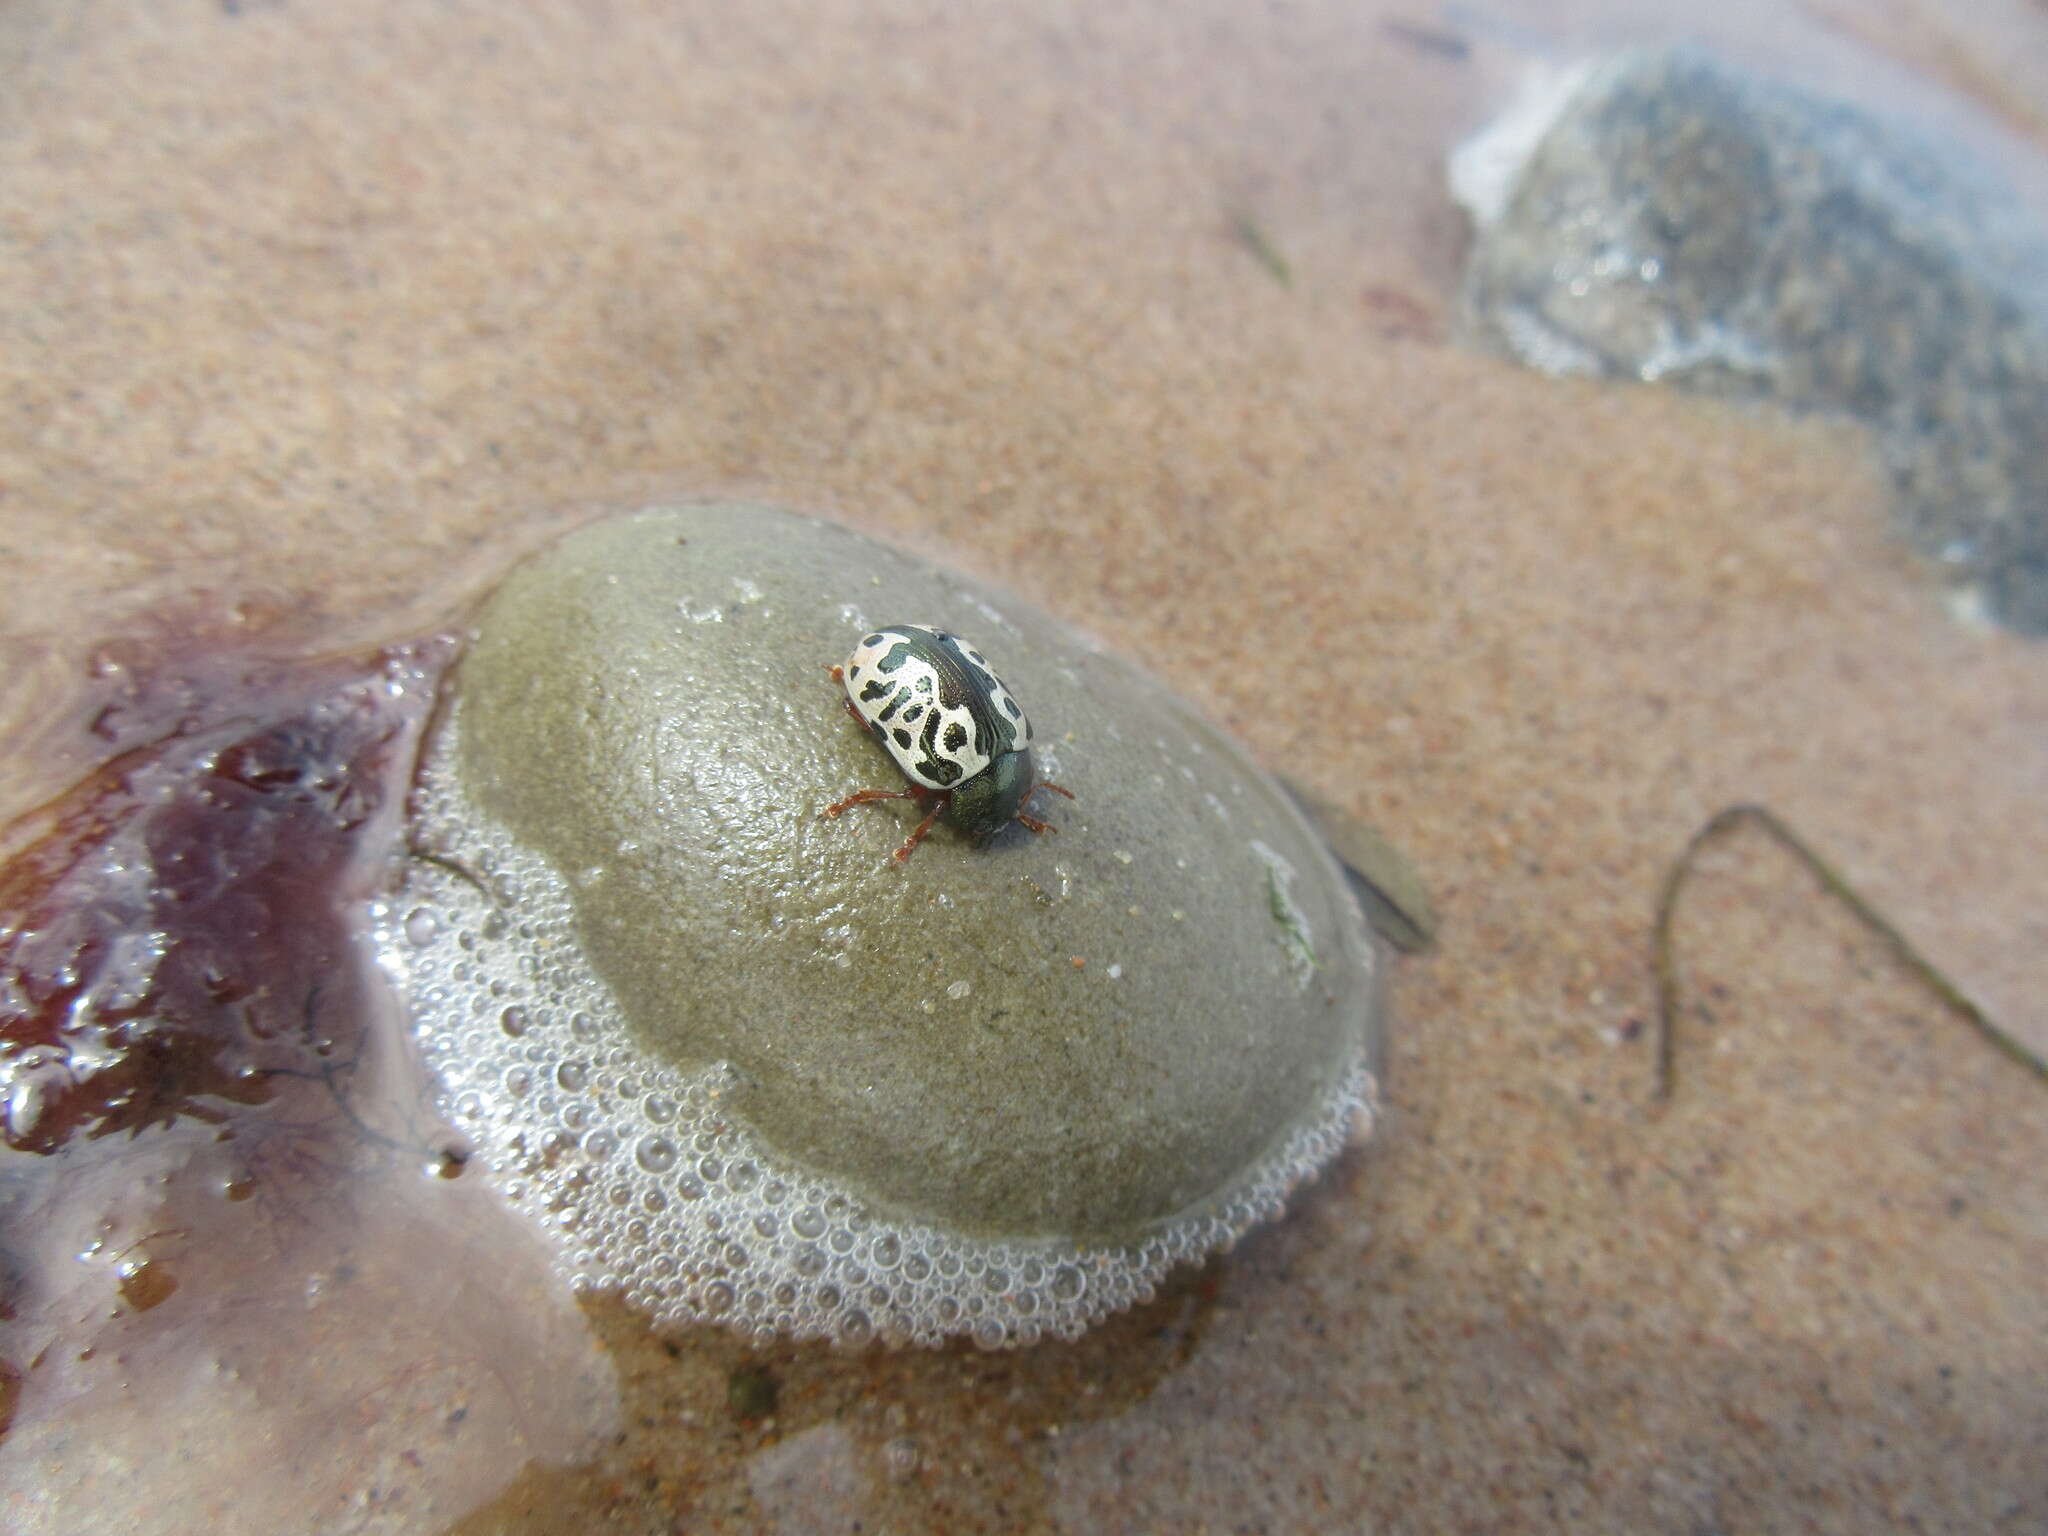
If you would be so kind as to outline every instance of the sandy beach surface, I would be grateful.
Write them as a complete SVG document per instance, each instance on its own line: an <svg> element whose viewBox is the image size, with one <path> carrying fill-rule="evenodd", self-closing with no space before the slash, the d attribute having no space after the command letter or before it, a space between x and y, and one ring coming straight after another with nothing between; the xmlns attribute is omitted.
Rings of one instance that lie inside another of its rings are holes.
<svg viewBox="0 0 2048 1536"><path fill-rule="evenodd" d="M1706 818L1737 802L1769 806L1991 1018L2048 1052L2048 648L1970 625L1885 533L1883 477L1856 431L1639 388L1550 381L1457 345L1455 288L1467 230L1443 188L1442 159L1534 63L1679 35L1968 140L2038 203L2048 167L2048 10L2010 0L1955 15L1928 0L1730 6L1291 4L416 4L17 2L0 14L0 814L27 810L94 761L80 718L101 641L174 631L328 649L416 631L451 613L521 551L605 507L733 494L824 513L1000 582L1146 665L1284 772L1383 829L1423 873L1442 917L1436 950L1401 963L1385 1125L1266 1231L1085 1340L1013 1355L844 1353L649 1330L604 1299L570 1302L530 1253L507 1258L393 1172L246 1283L215 1255L55 1397L30 1376L0 1451L0 1509L20 1532L2024 1530L2048 1527L2048 1085L1997 1053L1807 870L1751 825L1709 843L1677 908L1677 1089L1658 1109L1651 923L1661 881ZM462 1298L475 1267L490 1268L488 1310Z"/></svg>

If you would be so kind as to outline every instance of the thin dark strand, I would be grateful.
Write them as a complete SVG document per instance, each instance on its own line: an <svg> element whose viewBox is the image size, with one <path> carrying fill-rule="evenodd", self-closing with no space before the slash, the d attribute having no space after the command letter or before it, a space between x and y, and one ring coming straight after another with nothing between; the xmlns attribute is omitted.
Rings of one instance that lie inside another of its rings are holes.
<svg viewBox="0 0 2048 1536"><path fill-rule="evenodd" d="M1230 216L1231 233L1248 254L1284 289L1293 289L1293 276L1290 265L1258 222L1249 213L1237 212Z"/></svg>
<svg viewBox="0 0 2048 1536"><path fill-rule="evenodd" d="M1954 1013L1971 1025L1998 1050L2047 1083L2048 1062L1994 1022L1835 869L1800 838L1778 814L1758 804L1736 804L1716 812L1692 837L1667 871L1658 898L1653 935L1653 964L1657 997L1656 1101L1668 1104L1675 1090L1679 982L1673 937L1677 900L1704 844L1744 821L1754 824L1806 868L1867 928L1883 940L1897 961Z"/></svg>
<svg viewBox="0 0 2048 1536"><path fill-rule="evenodd" d="M407 849L408 857L420 862L443 870L475 888L479 893L495 903L495 897L483 879L454 858L414 846Z"/></svg>
<svg viewBox="0 0 2048 1536"><path fill-rule="evenodd" d="M322 1084L340 1113L364 1139L394 1151L416 1154L423 1150L373 1127L355 1109L341 1083L340 1074L353 1072L359 1064L364 1041L360 1034L348 1058L337 1062L322 1059L316 1072L277 1066L263 1069L262 1076L288 1078ZM318 1039L314 1025L320 1006L321 988L317 981L309 989L303 1006L300 1033L306 1046L317 1053ZM432 856L420 855L436 863Z"/></svg>

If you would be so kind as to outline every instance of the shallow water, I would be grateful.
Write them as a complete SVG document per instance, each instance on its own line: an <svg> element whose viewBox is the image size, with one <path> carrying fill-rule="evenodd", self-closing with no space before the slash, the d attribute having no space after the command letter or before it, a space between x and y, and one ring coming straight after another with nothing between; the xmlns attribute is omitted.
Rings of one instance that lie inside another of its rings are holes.
<svg viewBox="0 0 2048 1536"><path fill-rule="evenodd" d="M11 1301L4 1354L23 1382L0 1454L0 1509L18 1530L563 1530L606 1515L621 1529L1238 1527L1973 1527L2046 1515L2041 1088L1978 1042L1794 866L1739 835L1710 850L1678 923L1687 995L1678 1099L1652 1117L1647 932L1658 880L1694 827L1731 800L1774 805L1994 1016L2048 1047L2043 651L1961 626L1881 530L1881 478L1850 431L1655 394L1544 381L1448 342L1461 233L1440 164L1532 59L1679 33L1962 134L2039 197L2048 37L2036 8L1836 3L1671 15L1618 6L1035 9L593 7L529 17L482 5L317 9L244 3L211 11L17 5L0 18L0 200L13 258L0 272L0 539L17 573L0 619L0 811L37 806L122 744L94 734L114 664L151 675L198 637L298 655L353 652L434 626L549 530L656 493L739 493L827 512L1001 580L1148 664L1286 771L1387 828L1425 870L1443 913L1440 949L1401 978L1391 1126L1265 1234L1087 1339L1010 1356L755 1349L713 1332L657 1337L602 1298L578 1306L477 1179L434 1177L437 1127L397 1053L356 1125L307 1106L247 1198L206 1122L91 1142L6 1218L14 1270L63 1276Z"/></svg>

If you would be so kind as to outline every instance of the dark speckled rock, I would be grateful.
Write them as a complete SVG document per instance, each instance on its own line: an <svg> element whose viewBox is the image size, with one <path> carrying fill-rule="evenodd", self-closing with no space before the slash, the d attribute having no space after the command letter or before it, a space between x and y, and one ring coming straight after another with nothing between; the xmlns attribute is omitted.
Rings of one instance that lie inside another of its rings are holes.
<svg viewBox="0 0 2048 1536"><path fill-rule="evenodd" d="M1896 518L1913 545L1979 591L1990 614L2020 631L2048 634L2048 240L2007 191L1953 148L1922 143L1899 128L1683 50L1625 54L1559 84L1546 104L1512 114L1453 158L1453 182L1481 228L1463 281L1466 318L1475 337L1548 371L1633 378L1850 414L1873 427L1897 489Z"/></svg>

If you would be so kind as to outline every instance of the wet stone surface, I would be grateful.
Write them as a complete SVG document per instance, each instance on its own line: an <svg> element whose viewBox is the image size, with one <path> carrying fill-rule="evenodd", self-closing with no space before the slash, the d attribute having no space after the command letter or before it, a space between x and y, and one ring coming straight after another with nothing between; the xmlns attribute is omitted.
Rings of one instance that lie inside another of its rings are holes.
<svg viewBox="0 0 2048 1536"><path fill-rule="evenodd" d="M1855 110L1742 72L1694 50L1631 52L1552 81L1453 157L1452 185L1480 228L1463 282L1466 323L1479 340L1548 372L1629 378L1848 414L1872 427L1895 486L1897 522L1915 547L1972 586L1993 618L2025 633L2048 634L2048 318L2048 238L2010 193L1954 146L1932 143Z"/></svg>
<svg viewBox="0 0 2048 1536"><path fill-rule="evenodd" d="M756 507L648 510L583 530L511 575L483 612L422 777L421 858L383 930L456 1114L511 1197L562 1231L570 1265L665 1317L723 1316L762 1332L1023 1342L1143 1299L1163 1272L1264 1219L1371 1114L1381 962L1337 866L1273 779L1153 683L1009 600L833 525ZM941 625L973 640L1032 716L1039 772L1077 795L1035 803L1057 833L1010 827L981 849L942 825L905 865L889 858L918 814L907 800L820 814L855 789L902 787L890 760L847 715L827 669L875 627L895 621Z"/></svg>

